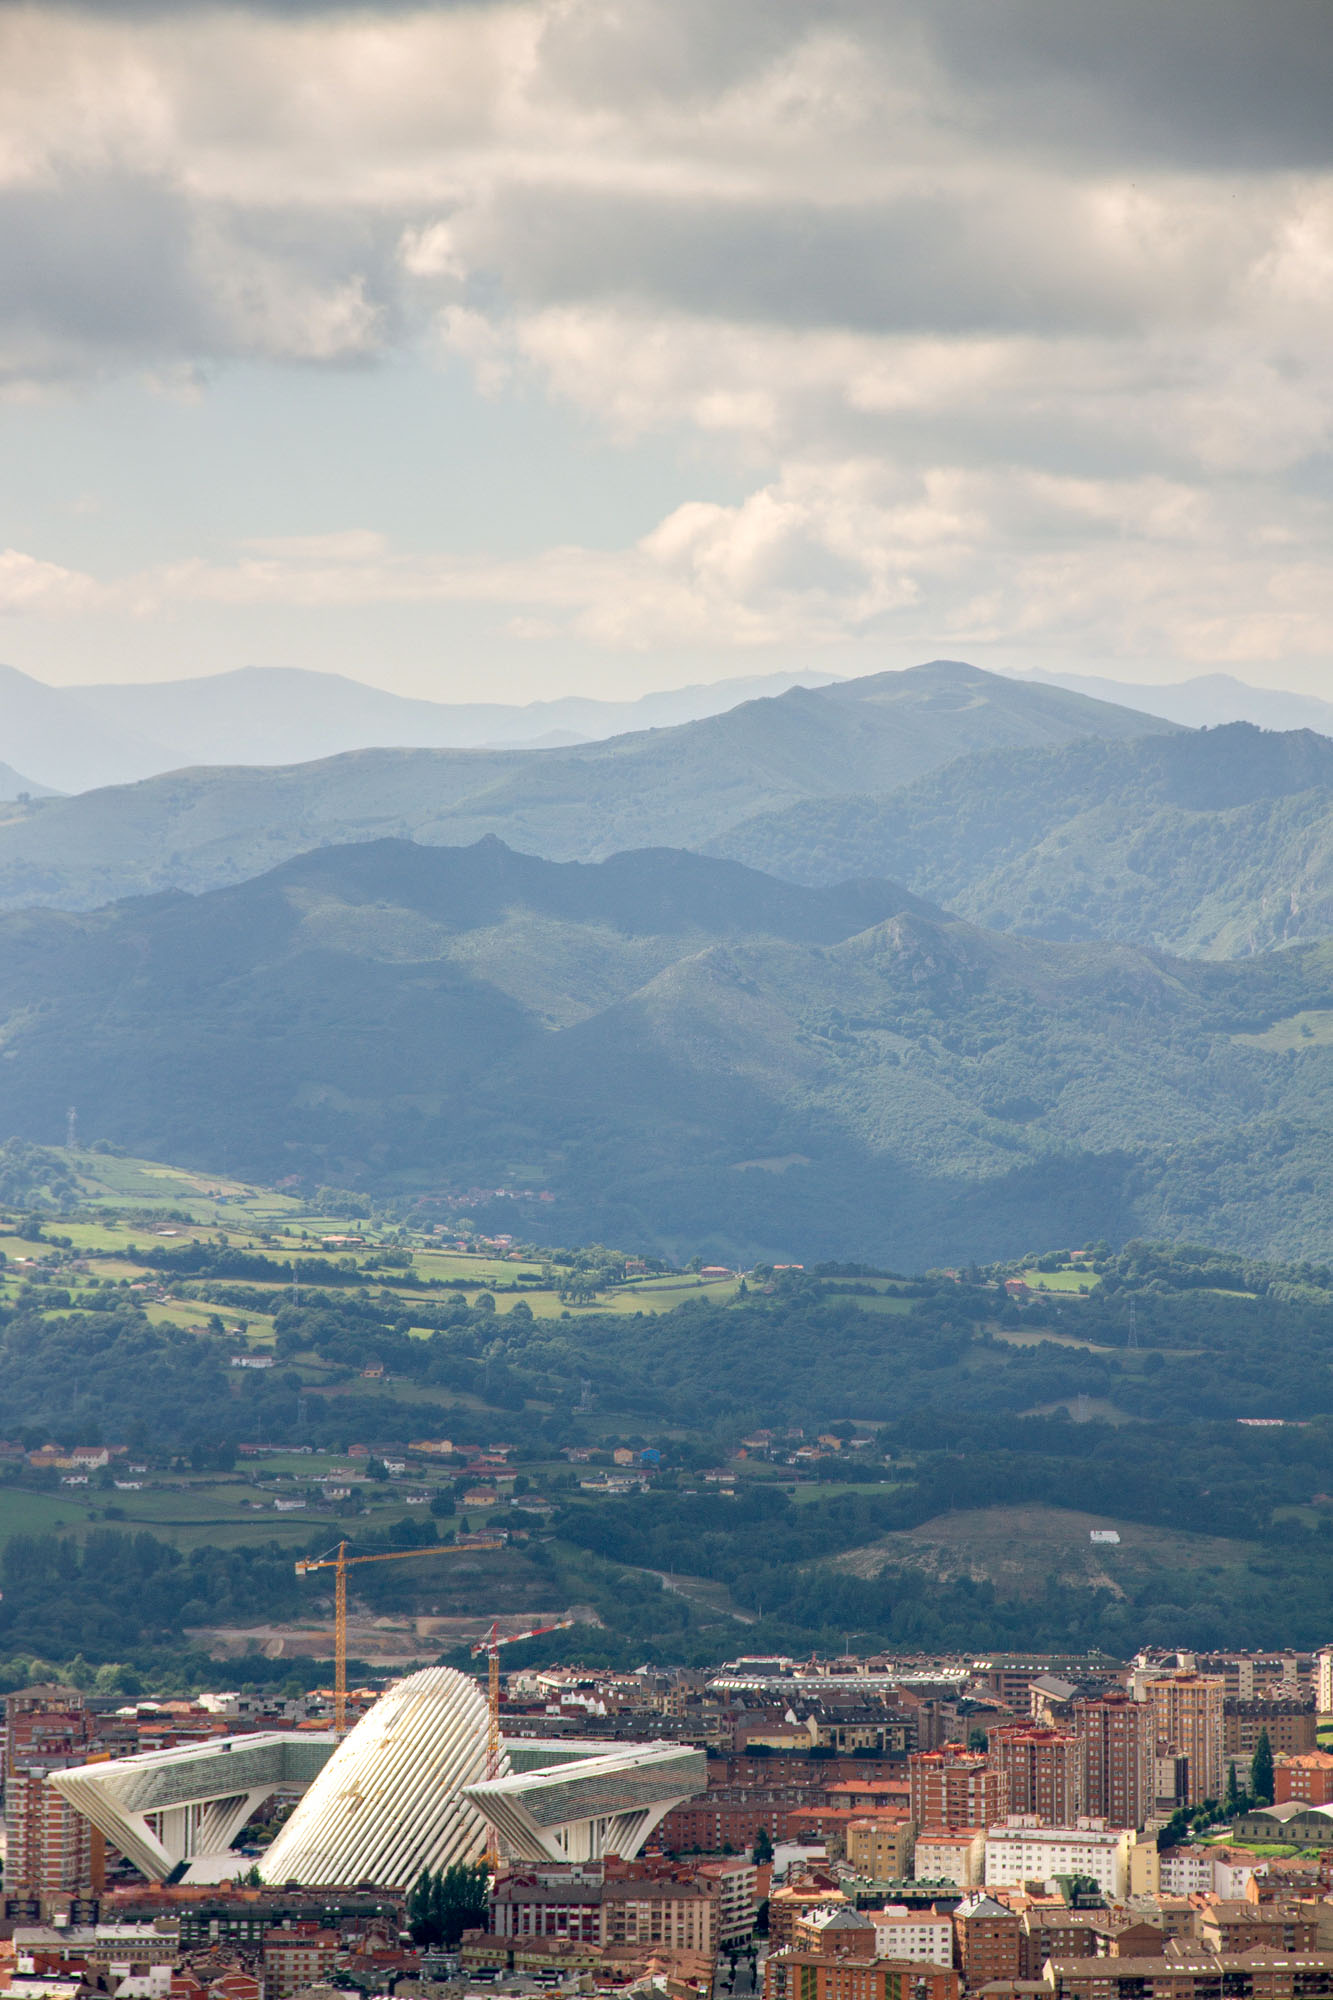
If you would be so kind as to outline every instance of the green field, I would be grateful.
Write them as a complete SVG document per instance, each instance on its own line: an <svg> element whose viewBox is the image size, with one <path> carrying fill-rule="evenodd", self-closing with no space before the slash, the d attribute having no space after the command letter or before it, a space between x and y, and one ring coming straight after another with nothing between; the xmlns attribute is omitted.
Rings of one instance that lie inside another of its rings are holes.
<svg viewBox="0 0 1333 2000"><path fill-rule="evenodd" d="M858 1482L840 1480L812 1481L798 1482L791 1497L798 1504L805 1505L828 1500L832 1497L844 1495L888 1495L898 1489L894 1481Z"/></svg>
<svg viewBox="0 0 1333 2000"><path fill-rule="evenodd" d="M59 1529L79 1530L86 1526L89 1516L88 1489L81 1488L47 1493L0 1488L0 1546L15 1535L44 1533Z"/></svg>
<svg viewBox="0 0 1333 2000"><path fill-rule="evenodd" d="M1075 1294L1091 1291L1101 1281L1093 1270L1079 1267L1071 1267L1051 1272L1028 1269L1021 1270L1016 1275L1033 1289Z"/></svg>
<svg viewBox="0 0 1333 2000"><path fill-rule="evenodd" d="M1235 1033L1230 1038L1233 1042L1275 1053L1283 1053L1333 1044L1333 1009L1306 1009L1280 1020L1260 1033Z"/></svg>

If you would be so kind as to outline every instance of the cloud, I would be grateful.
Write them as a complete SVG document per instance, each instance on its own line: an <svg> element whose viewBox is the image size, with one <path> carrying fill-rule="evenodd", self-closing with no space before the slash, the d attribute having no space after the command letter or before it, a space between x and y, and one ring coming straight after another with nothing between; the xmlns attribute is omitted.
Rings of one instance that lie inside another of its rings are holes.
<svg viewBox="0 0 1333 2000"><path fill-rule="evenodd" d="M1110 629L1124 649L1216 658L1326 644L1328 623L1317 555L1333 408L1333 367L1325 332L1333 302L1333 46L1322 0L1111 0L1096 9L1043 0L728 0L495 0L485 5L97 5L0 6L0 383L23 395L54 393L128 369L195 384L234 362L364 370L409 347L464 362L484 396L537 387L625 442L653 434L749 476L749 497L720 506L707 488L624 550L552 549L535 558L402 557L385 542L287 540L119 582L35 585L30 604L248 603L496 602L524 632L568 631L599 645L819 643L886 632L1082 641Z"/></svg>
<svg viewBox="0 0 1333 2000"><path fill-rule="evenodd" d="M85 610L98 599L98 587L93 578L11 548L0 549L0 615L36 612L65 612Z"/></svg>
<svg viewBox="0 0 1333 2000"><path fill-rule="evenodd" d="M632 544L611 550L568 545L526 557L464 556L401 550L375 530L261 539L226 560L180 562L101 582L13 551L0 558L0 607L58 615L119 614L146 620L165 612L235 610L333 612L400 606L490 606L512 638L534 642L567 641L620 653L696 647L836 646L870 640L909 652L1009 645L1042 657L1067 656L1094 630L1108 652L1216 666L1284 658L1318 660L1333 650L1333 581L1324 558L1333 524L1330 503L1308 499L1282 521L1256 526L1244 494L1212 492L1158 476L1106 479L951 467L911 473L866 459L788 469L735 504L687 501Z"/></svg>

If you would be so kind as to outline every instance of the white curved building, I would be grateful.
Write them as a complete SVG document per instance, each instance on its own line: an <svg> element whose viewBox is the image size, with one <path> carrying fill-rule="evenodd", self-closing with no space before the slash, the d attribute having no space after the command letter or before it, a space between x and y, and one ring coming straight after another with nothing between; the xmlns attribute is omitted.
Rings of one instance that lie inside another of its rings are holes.
<svg viewBox="0 0 1333 2000"><path fill-rule="evenodd" d="M242 1871L249 1864L229 1847L254 1812L277 1794L307 1789L335 1751L332 1734L269 1732L193 1742L168 1749L54 1771L46 1781L150 1880L175 1880L192 1867L203 1871L196 1879L217 1880ZM206 1865L211 1860L226 1865L221 1874Z"/></svg>
<svg viewBox="0 0 1333 2000"><path fill-rule="evenodd" d="M591 1860L607 1855L633 1856L671 1808L707 1788L706 1755L693 1746L664 1743L505 1739L497 1778L487 1780L488 1711L477 1682L451 1669L434 1667L412 1674L389 1688L338 1746L329 1735L270 1734L222 1739L53 1773L49 1782L150 1879L216 1881L235 1878L249 1862L229 1847L257 1806L277 1792L305 1787L300 1803L257 1867L270 1885L409 1887L423 1871L481 1857L493 1827L503 1853L521 1860Z"/></svg>
<svg viewBox="0 0 1333 2000"><path fill-rule="evenodd" d="M488 1708L476 1682L451 1668L420 1670L388 1689L337 1748L258 1866L267 1883L408 1885L423 1871L477 1858L487 1846L487 1824L462 1789L486 1780ZM509 1758L502 1748L501 1773L509 1774Z"/></svg>

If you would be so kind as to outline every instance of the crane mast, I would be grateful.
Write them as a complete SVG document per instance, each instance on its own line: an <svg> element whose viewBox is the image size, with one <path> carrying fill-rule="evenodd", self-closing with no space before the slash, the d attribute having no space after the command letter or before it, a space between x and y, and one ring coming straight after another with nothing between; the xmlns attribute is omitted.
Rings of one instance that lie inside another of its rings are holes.
<svg viewBox="0 0 1333 2000"><path fill-rule="evenodd" d="M335 1573L335 1663L334 1712L335 1734L340 1741L346 1732L346 1683L347 1571L349 1567L370 1563L405 1560L420 1556L460 1554L472 1550L501 1548L503 1544L499 1539L458 1544L434 1544L414 1549L348 1557L345 1539L322 1557L296 1560L295 1571L298 1576L332 1568Z"/></svg>
<svg viewBox="0 0 1333 2000"><path fill-rule="evenodd" d="M486 1778L492 1780L499 1777L501 1760L499 1651L502 1646L570 1627L576 1622L572 1617L566 1616L542 1625L503 1635L499 1632L498 1621L493 1621L489 1635L470 1650L473 1658L486 1653L488 1664L488 1732ZM489 1834L486 1858L493 1870L498 1860L494 1831Z"/></svg>

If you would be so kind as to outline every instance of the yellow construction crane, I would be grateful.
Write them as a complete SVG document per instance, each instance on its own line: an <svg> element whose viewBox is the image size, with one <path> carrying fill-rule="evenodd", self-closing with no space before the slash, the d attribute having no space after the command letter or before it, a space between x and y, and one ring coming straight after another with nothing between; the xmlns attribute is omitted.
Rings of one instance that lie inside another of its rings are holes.
<svg viewBox="0 0 1333 2000"><path fill-rule="evenodd" d="M335 1598L335 1733L341 1740L346 1728L346 1661L347 1569L354 1565L407 1559L418 1556L463 1554L476 1550L503 1548L504 1543L496 1539L472 1541L460 1544L430 1544L407 1550L347 1557L347 1541L341 1541L336 1549L319 1558L298 1560L295 1564L296 1575L301 1576L317 1570L333 1569L336 1575Z"/></svg>

